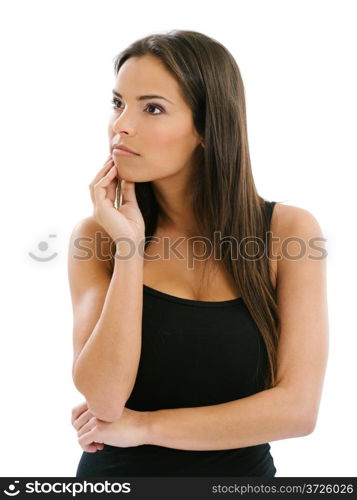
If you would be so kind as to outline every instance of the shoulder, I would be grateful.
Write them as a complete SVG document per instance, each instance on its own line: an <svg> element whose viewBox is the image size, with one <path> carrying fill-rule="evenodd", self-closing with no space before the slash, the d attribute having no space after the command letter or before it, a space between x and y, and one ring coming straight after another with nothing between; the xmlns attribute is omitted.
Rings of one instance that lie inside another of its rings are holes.
<svg viewBox="0 0 357 500"><path fill-rule="evenodd" d="M96 220L93 216L89 216L76 223L72 230L69 243L69 257L73 257L75 253L78 260L86 260L86 255L94 256L94 262L99 263L110 269L111 246L113 241L109 234L106 231ZM93 259L88 259L92 262L93 262Z"/></svg>
<svg viewBox="0 0 357 500"><path fill-rule="evenodd" d="M325 247L325 239L320 224L315 216L307 209L291 205L285 205L281 203L276 203L273 211L271 223L271 230L273 238L272 248L274 257L277 258L276 271L278 277L287 272L293 268L301 270L302 266L307 267L307 262L311 267L315 261L324 261L323 257L327 254Z"/></svg>
<svg viewBox="0 0 357 500"><path fill-rule="evenodd" d="M274 206L271 222L271 229L273 236L277 237L281 240L283 238L290 238L290 241L294 242L294 237L296 237L296 241L300 238L306 240L306 238L319 237L323 237L322 229L317 219L309 210L299 207L291 205L287 205L277 202Z"/></svg>
<svg viewBox="0 0 357 500"><path fill-rule="evenodd" d="M76 223L74 227L73 232L87 234L91 234L89 235L95 234L96 231L100 231L103 234L109 237L110 237L103 227L99 224L93 215L81 219L79 222Z"/></svg>
<svg viewBox="0 0 357 500"><path fill-rule="evenodd" d="M104 238L108 242L108 246L113 242L112 238L107 232L97 221L93 215L91 215L79 221L73 228L72 233L78 236L90 237L94 237L97 235Z"/></svg>
<svg viewBox="0 0 357 500"><path fill-rule="evenodd" d="M272 280L275 288L277 282L284 272L293 267L297 268L297 260L301 264L307 261L307 257L313 257L308 261L310 262L314 259L320 259L326 253L324 243L325 239L320 225L315 216L308 210L304 208L276 202L273 209L270 227L272 235L271 251L272 255L270 264L272 269Z"/></svg>

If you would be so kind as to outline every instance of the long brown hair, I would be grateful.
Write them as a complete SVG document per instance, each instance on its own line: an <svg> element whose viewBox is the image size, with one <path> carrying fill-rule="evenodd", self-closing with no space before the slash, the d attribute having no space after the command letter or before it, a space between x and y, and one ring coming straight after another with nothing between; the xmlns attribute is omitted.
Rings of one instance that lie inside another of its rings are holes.
<svg viewBox="0 0 357 500"><path fill-rule="evenodd" d="M192 210L202 236L210 240L214 253L216 249L214 234L217 230L223 239L228 237L239 243L248 240L243 249L247 256L256 254L255 242L263 242L263 254L260 247L260 258L246 258L241 255L241 244L236 257L232 259L227 247L221 244L222 264L233 278L242 298L261 334L266 347L268 366L264 378L264 388L274 387L276 380L276 359L280 325L275 291L270 278L269 259L271 248L271 236L269 224L269 212L270 202L261 197L257 192L252 173L248 144L244 87L240 72L234 57L221 43L199 32L184 30L173 30L165 34L152 34L136 41L116 56L114 60L114 72L116 77L120 68L128 58L135 56L153 55L159 58L178 81L183 96L192 111L194 124L206 147L199 145L195 151L195 161ZM161 210L150 182L135 182L135 188L137 200L145 222L145 249L154 235ZM113 270L115 248L110 261Z"/></svg>

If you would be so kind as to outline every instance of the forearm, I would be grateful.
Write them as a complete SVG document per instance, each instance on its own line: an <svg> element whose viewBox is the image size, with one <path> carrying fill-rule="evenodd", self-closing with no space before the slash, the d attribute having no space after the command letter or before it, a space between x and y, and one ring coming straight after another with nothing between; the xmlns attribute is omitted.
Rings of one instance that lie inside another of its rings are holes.
<svg viewBox="0 0 357 500"><path fill-rule="evenodd" d="M141 352L142 300L143 290L143 258L139 255L126 260L116 258L113 274L100 317L91 335L77 360L74 376L75 384L79 391L84 395L93 414L99 417L106 415L115 417L125 405L135 383Z"/></svg>
<svg viewBox="0 0 357 500"><path fill-rule="evenodd" d="M147 413L147 444L185 450L221 450L245 447L257 445L272 441L305 435L309 433L306 416L301 405L291 397L285 389L276 387L242 399L220 404L200 407L159 410Z"/></svg>

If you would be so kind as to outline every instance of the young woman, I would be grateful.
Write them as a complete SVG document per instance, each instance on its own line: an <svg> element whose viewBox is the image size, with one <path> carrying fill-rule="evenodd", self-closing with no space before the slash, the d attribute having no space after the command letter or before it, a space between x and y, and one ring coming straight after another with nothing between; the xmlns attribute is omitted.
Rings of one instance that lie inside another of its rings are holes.
<svg viewBox="0 0 357 500"><path fill-rule="evenodd" d="M76 225L70 238L68 268L74 317L73 340L73 381L86 400L72 410L72 422L83 450L76 476L274 476L277 470L270 452L269 441L308 435L315 429L328 353L328 332L324 238L316 218L306 209L267 201L257 193L250 165L243 81L234 58L222 44L198 32L177 30L164 34L153 34L135 42L115 58L114 107L108 130L110 156L90 185L94 214ZM78 242L85 237L87 256L78 255Z"/></svg>

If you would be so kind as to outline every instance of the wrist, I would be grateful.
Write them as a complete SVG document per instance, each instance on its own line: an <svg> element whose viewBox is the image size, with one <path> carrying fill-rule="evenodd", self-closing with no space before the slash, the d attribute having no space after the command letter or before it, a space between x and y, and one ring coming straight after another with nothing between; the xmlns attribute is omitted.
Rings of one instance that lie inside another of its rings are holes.
<svg viewBox="0 0 357 500"><path fill-rule="evenodd" d="M129 239L124 241L118 241L115 246L116 252L114 257L115 261L124 262L128 262L135 261L135 262L144 260L142 253L142 245L141 241L131 240L133 239Z"/></svg>
<svg viewBox="0 0 357 500"><path fill-rule="evenodd" d="M155 423L155 419L156 411L143 411L145 412L141 412L141 424L140 424L142 432L142 438L143 444L148 445L154 445L154 435Z"/></svg>

